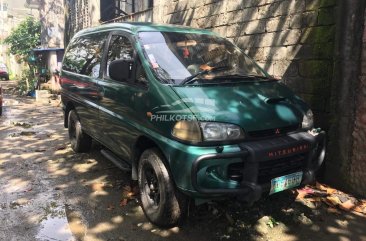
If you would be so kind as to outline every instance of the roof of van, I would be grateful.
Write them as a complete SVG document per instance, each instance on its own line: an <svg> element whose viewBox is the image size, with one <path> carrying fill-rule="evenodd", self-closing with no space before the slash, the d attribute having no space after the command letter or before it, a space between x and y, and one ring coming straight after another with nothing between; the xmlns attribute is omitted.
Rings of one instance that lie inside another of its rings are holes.
<svg viewBox="0 0 366 241"><path fill-rule="evenodd" d="M188 32L192 33L211 34L216 34L211 31L204 29L193 28L179 25L165 24L159 24L147 22L122 22L120 23L113 23L105 24L95 27L85 29L77 33L75 36L78 36L86 34L104 31L122 30L126 30L133 33L142 32L152 31L169 32Z"/></svg>

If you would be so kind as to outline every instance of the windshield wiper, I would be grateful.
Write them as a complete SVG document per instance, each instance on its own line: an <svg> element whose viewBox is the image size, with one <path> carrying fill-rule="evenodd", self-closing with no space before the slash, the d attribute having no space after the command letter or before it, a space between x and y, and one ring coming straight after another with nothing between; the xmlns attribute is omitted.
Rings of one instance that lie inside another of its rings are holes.
<svg viewBox="0 0 366 241"><path fill-rule="evenodd" d="M256 75L234 74L228 74L230 75L226 75L216 76L216 78L231 78L248 79L258 79L256 78L265 79L272 79L266 76Z"/></svg>
<svg viewBox="0 0 366 241"><path fill-rule="evenodd" d="M231 69L231 67L229 66L218 66L214 67L210 68L212 69L207 69L199 72L184 79L180 84L180 85L184 85L192 83L195 81L195 78L201 75L220 70L224 70Z"/></svg>

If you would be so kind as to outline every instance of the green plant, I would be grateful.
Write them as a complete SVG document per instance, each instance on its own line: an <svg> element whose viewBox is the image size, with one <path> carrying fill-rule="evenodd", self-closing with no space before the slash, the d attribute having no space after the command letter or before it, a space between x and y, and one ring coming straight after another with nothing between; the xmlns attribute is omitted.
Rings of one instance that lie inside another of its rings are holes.
<svg viewBox="0 0 366 241"><path fill-rule="evenodd" d="M24 62L28 63L29 69L28 71L23 71L21 80L19 82L20 87L18 87L21 92L26 92L33 88L34 84L33 82L34 80L34 64L29 60L32 55L32 50L40 45L41 24L33 18L29 17L18 25L11 33L3 42L9 46L9 53L15 55L17 62L20 63Z"/></svg>
<svg viewBox="0 0 366 241"><path fill-rule="evenodd" d="M20 95L25 95L30 89L34 89L35 86L37 82L37 80L34 75L34 74L31 70L27 69L25 70L23 70L20 80L18 82L17 88Z"/></svg>
<svg viewBox="0 0 366 241"><path fill-rule="evenodd" d="M268 220L267 224L270 228L274 228L275 226L279 225L279 222L277 221L272 217L270 217L269 222Z"/></svg>
<svg viewBox="0 0 366 241"><path fill-rule="evenodd" d="M40 45L41 26L40 22L35 20L31 17L28 17L27 19L20 23L18 27L13 30L9 36L5 38L4 43L9 45L10 50L8 51L15 56L19 62L28 62L28 60L31 55L31 50L35 48Z"/></svg>

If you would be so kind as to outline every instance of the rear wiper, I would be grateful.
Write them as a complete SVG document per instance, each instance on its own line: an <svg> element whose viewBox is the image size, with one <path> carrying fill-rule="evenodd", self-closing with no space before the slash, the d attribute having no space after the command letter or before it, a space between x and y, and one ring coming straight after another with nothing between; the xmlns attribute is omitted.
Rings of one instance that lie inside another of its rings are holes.
<svg viewBox="0 0 366 241"><path fill-rule="evenodd" d="M212 69L207 69L199 72L184 79L180 84L180 85L184 85L189 84L194 82L196 77L204 74L208 74L208 73L220 70L224 70L231 69L231 67L229 66L219 66L215 67L210 68Z"/></svg>

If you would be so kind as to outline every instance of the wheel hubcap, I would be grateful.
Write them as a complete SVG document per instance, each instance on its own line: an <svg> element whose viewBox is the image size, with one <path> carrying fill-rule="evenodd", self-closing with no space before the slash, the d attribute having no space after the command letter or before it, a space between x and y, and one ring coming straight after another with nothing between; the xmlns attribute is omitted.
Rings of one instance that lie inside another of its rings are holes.
<svg viewBox="0 0 366 241"><path fill-rule="evenodd" d="M156 175L152 167L147 167L144 172L145 176L145 187L146 193L151 204L155 206L158 206L160 202L160 194L158 180Z"/></svg>

